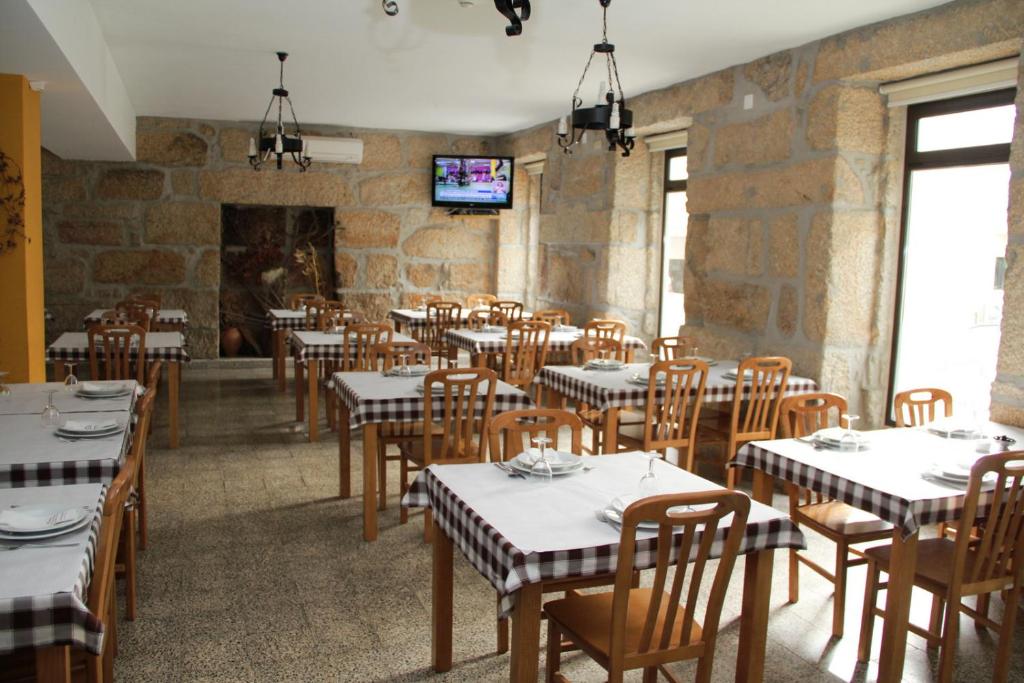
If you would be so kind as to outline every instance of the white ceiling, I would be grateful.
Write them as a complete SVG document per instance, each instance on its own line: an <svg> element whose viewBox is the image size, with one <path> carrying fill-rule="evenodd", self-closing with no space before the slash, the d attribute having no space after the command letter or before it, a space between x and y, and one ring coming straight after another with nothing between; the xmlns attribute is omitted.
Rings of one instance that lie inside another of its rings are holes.
<svg viewBox="0 0 1024 683"><path fill-rule="evenodd" d="M456 0L399 0L400 15L388 18L375 0L90 0L137 114L235 120L259 120L277 80L276 50L290 52L284 75L300 122L480 134L511 132L553 119L565 111L592 45L600 39L601 11L597 0L532 0L533 15L518 38L505 37L505 20L488 0L464 9ZM615 43L626 98L858 26L943 4L944 0L729 0L614 0L609 9L609 41ZM593 72L582 92L588 102L596 93L601 76Z"/></svg>

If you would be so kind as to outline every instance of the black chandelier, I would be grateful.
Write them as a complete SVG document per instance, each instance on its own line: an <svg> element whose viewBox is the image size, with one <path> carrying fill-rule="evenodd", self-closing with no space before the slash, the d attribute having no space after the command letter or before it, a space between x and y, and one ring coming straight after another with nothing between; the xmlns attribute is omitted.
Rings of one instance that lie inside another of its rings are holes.
<svg viewBox="0 0 1024 683"><path fill-rule="evenodd" d="M607 41L607 9L612 0L598 0L603 9L603 38L601 43L595 44L573 95L570 116L559 120L557 135L559 146L569 155L575 145L586 142L586 131L591 130L603 131L608 142L608 151L622 150L622 157L628 157L635 144L636 133L633 127L633 112L626 108L614 53L615 47ZM603 81L600 86L597 101L593 107L583 107L579 94L589 69L596 54L605 55L607 70L607 90ZM569 125L570 119L572 129L570 134Z"/></svg>
<svg viewBox="0 0 1024 683"><path fill-rule="evenodd" d="M531 11L530 0L494 0L495 7L510 23L505 29L506 35L510 37L520 35L522 31L522 23L530 18ZM399 7L396 0L381 0L382 9L389 16L396 16L399 12ZM460 6L469 7L475 5L475 0L459 0Z"/></svg>
<svg viewBox="0 0 1024 683"><path fill-rule="evenodd" d="M309 154L308 142L302 139L301 133L288 92L283 85L283 67L288 54L284 52L276 52L280 63L280 86L273 89L271 98L259 128L258 146L256 139L250 138L248 156L249 162L255 170L259 170L272 155L276 158L276 166L279 171L283 168L283 158L287 153L303 173L310 166L312 159ZM283 121L283 105L287 101L294 126L294 134L286 134ZM266 133L267 118L277 98L277 120L273 134Z"/></svg>

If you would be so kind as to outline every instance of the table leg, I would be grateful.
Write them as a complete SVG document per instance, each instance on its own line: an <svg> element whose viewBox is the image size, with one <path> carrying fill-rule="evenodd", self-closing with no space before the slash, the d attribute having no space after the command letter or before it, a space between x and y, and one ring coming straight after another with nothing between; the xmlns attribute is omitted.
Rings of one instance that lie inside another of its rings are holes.
<svg viewBox="0 0 1024 683"><path fill-rule="evenodd" d="M278 391L282 393L286 392L286 371L285 338L288 330L274 330L273 336L274 360L276 368L275 375L277 382Z"/></svg>
<svg viewBox="0 0 1024 683"><path fill-rule="evenodd" d="M768 620L769 614L774 550L770 549L744 555L745 568L739 640L737 652L736 681L741 682L763 681Z"/></svg>
<svg viewBox="0 0 1024 683"><path fill-rule="evenodd" d="M344 499L351 497L351 470L350 411L343 401L338 400L338 440L339 448L338 452L339 468L339 496Z"/></svg>
<svg viewBox="0 0 1024 683"><path fill-rule="evenodd" d="M167 363L169 392L168 397L169 419L169 447L174 449L179 447L179 403L181 368L180 362L171 362Z"/></svg>
<svg viewBox="0 0 1024 683"><path fill-rule="evenodd" d="M617 431L619 408L610 408L604 412L604 428L602 440L602 454L613 454L617 453Z"/></svg>
<svg viewBox="0 0 1024 683"><path fill-rule="evenodd" d="M295 356L293 366L294 374L296 409L296 422L300 423L304 421L305 417L304 405L306 389L304 375L304 365L300 363L298 358Z"/></svg>
<svg viewBox="0 0 1024 683"><path fill-rule="evenodd" d="M65 363L62 361L56 361L54 364L54 382L63 382L67 374L67 369ZM89 379L95 379L94 377Z"/></svg>
<svg viewBox="0 0 1024 683"><path fill-rule="evenodd" d="M480 353L475 355L475 366L484 368L489 367L492 354L488 353Z"/></svg>
<svg viewBox="0 0 1024 683"><path fill-rule="evenodd" d="M69 647L65 645L55 645L36 649L36 680L42 683L70 683L71 679L70 660L70 654Z"/></svg>
<svg viewBox="0 0 1024 683"><path fill-rule="evenodd" d="M271 339L272 367L272 378L276 386L279 375L279 358L278 335L278 330L272 330Z"/></svg>
<svg viewBox="0 0 1024 683"><path fill-rule="evenodd" d="M433 524L432 555L433 559L432 574L432 664L435 672L448 672L452 665L453 621L453 542L442 530L435 520Z"/></svg>
<svg viewBox="0 0 1024 683"><path fill-rule="evenodd" d="M515 604L512 615L512 640L510 670L510 679L513 683L536 682L538 677L540 628L543 583L527 583L516 593Z"/></svg>
<svg viewBox="0 0 1024 683"><path fill-rule="evenodd" d="M771 506L772 504L774 485L774 478L761 470L755 469L753 472L753 481L752 498L756 501Z"/></svg>
<svg viewBox="0 0 1024 683"><path fill-rule="evenodd" d="M547 408L560 409L566 409L567 402L565 398L561 393L550 387L545 390L546 396Z"/></svg>
<svg viewBox="0 0 1024 683"><path fill-rule="evenodd" d="M377 485L377 465L378 423L365 423L363 427L363 493L364 541L377 541L378 532L376 491Z"/></svg>
<svg viewBox="0 0 1024 683"><path fill-rule="evenodd" d="M308 359L306 370L308 381L308 407L309 429L308 438L309 442L316 442L319 438L318 390L319 388L319 362L314 359Z"/></svg>
<svg viewBox="0 0 1024 683"><path fill-rule="evenodd" d="M885 614L878 674L879 683L901 681L906 648L913 581L916 568L918 539L917 533L904 540L900 530L896 528L893 533L892 551L886 601Z"/></svg>

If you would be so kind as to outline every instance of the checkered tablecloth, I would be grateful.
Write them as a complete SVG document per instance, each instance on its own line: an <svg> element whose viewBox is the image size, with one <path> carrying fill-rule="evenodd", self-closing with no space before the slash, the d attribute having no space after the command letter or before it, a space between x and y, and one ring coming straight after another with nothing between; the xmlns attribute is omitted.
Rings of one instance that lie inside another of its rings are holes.
<svg viewBox="0 0 1024 683"><path fill-rule="evenodd" d="M427 327L427 310L405 309L391 309L387 317L409 330L421 330ZM462 325L473 309L463 308L461 312L461 319L454 324Z"/></svg>
<svg viewBox="0 0 1024 683"><path fill-rule="evenodd" d="M271 309L267 311L266 320L266 325L272 330L305 330L309 329L306 324L306 312L303 310L279 309ZM352 316L350 312L345 312L343 316L345 320L350 320Z"/></svg>
<svg viewBox="0 0 1024 683"><path fill-rule="evenodd" d="M384 376L379 372L342 372L333 374L330 384L350 412L350 425L356 428L368 423L397 422L412 422L424 420L423 394L415 388L423 383L424 377L402 377ZM506 383L499 381L495 391L494 414L515 410L529 409L534 406L532 399L524 392ZM438 415L443 408L444 395L435 395L433 399L433 413ZM477 407L477 416L484 409L484 397L480 398Z"/></svg>
<svg viewBox="0 0 1024 683"><path fill-rule="evenodd" d="M148 332L146 338L145 359L149 361L163 360L168 362L185 363L191 362L185 347L185 337L179 332ZM49 362L85 362L89 360L87 332L66 332L47 348L46 356ZM137 357L137 351L133 350L132 355Z"/></svg>
<svg viewBox="0 0 1024 683"><path fill-rule="evenodd" d="M945 439L922 429L887 429L863 433L870 443L867 450L851 453L815 449L812 444L792 439L750 442L742 447L729 465L759 470L872 513L900 529L905 537L913 535L921 526L957 519L962 511L965 494L964 488L944 482L931 475L936 469L953 464L968 465L982 455L975 450L975 442L970 440ZM1010 433L1023 444L1024 432L998 424L989 433Z"/></svg>
<svg viewBox="0 0 1024 683"><path fill-rule="evenodd" d="M502 605L505 615L512 609L514 593L525 584L572 577L588 577L611 573L616 570L619 530L598 519L595 512L607 505L614 496L636 493L637 482L647 469L647 460L640 452L586 458L592 470L584 474L568 475L546 483L511 478L490 464L431 466L419 474L401 504L407 507L429 507L442 530L503 597ZM785 514L753 501L740 553L770 549L806 547L802 533ZM661 493L717 490L722 487L660 460L655 469ZM656 565L657 533L638 531L635 569L646 569ZM711 553L717 558L726 532L720 527Z"/></svg>
<svg viewBox="0 0 1024 683"><path fill-rule="evenodd" d="M174 324L187 325L188 321L188 317L186 311L179 309L159 309L154 319L157 322L168 324ZM86 327L101 321L103 313L108 309L97 309L86 315L83 322Z"/></svg>
<svg viewBox="0 0 1024 683"><path fill-rule="evenodd" d="M548 366L540 370L534 382L550 388L568 398L602 411L612 408L620 408L642 405L647 401L647 384L635 384L630 381L634 375L647 376L650 366L645 363L628 364L617 371L591 370L573 366ZM731 402L735 395L737 383L734 379L727 379L722 375L729 370L736 370L736 361L723 361L710 368L705 389L704 403ZM810 379L790 376L785 394L787 396L818 391L817 383ZM744 395L749 394L749 384L743 384Z"/></svg>
<svg viewBox="0 0 1024 683"><path fill-rule="evenodd" d="M35 648L53 645L67 645L82 648L93 654L101 654L105 626L89 611L85 603L92 576L106 490L105 485L79 485L49 489L0 491L0 505L59 502L71 506L80 504L93 506L93 520L87 529L61 537L63 542L81 542L77 547L41 550L0 552L0 639L0 655L24 648ZM54 579L53 589L39 594L35 588L27 589L30 594L21 595L20 586L36 585L42 573ZM40 564L47 565L43 573Z"/></svg>
<svg viewBox="0 0 1024 683"><path fill-rule="evenodd" d="M446 343L474 354L486 353L493 354L505 353L506 339L503 333L473 331L463 329L461 330L449 330L446 334ZM549 335L549 352L556 352L569 351L572 345L583 333L579 332L552 331ZM646 344L637 337L627 336L624 340L624 348L635 351L647 349Z"/></svg>
<svg viewBox="0 0 1024 683"><path fill-rule="evenodd" d="M335 334L302 330L292 332L291 341L294 356L298 362L303 363L307 360L315 360L340 361L344 360L344 334ZM414 342L414 338L398 333L394 333L390 336L393 342ZM355 346L353 341L350 349L354 354Z"/></svg>

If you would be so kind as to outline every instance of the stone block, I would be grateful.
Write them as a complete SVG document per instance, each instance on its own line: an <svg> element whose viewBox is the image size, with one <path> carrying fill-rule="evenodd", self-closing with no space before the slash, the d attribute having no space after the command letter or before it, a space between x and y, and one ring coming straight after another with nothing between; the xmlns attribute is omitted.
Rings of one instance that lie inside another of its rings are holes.
<svg viewBox="0 0 1024 683"><path fill-rule="evenodd" d="M354 205L355 199L348 181L343 176L326 173L310 172L303 173L265 170L257 173L248 167L213 171L200 171L200 197L222 203L237 204L255 204L281 206L327 207L348 207Z"/></svg>
<svg viewBox="0 0 1024 683"><path fill-rule="evenodd" d="M799 275L801 251L801 245L796 214L785 214L771 219L768 229L769 235L768 272L773 276L789 278L794 278Z"/></svg>
<svg viewBox="0 0 1024 683"><path fill-rule="evenodd" d="M703 313L702 317L705 322L722 326L746 333L763 333L766 328L771 307L772 298L770 290L765 287L752 284L721 281L708 278L701 292L695 293L701 300L698 304ZM687 304L694 297L691 293L687 298Z"/></svg>
<svg viewBox="0 0 1024 683"><path fill-rule="evenodd" d="M93 265L93 280L98 283L112 283L129 285L176 284L182 283L185 278L185 260L183 255L173 251L172 250L114 250L102 252L96 255Z"/></svg>
<svg viewBox="0 0 1024 683"><path fill-rule="evenodd" d="M136 124L137 130L185 130L191 128L192 122L190 119L172 117L157 117L141 116L136 118Z"/></svg>
<svg viewBox="0 0 1024 683"><path fill-rule="evenodd" d="M65 244L78 244L116 246L124 243L124 231L122 225L114 222L104 221L91 222L75 220L64 220L57 226L60 241Z"/></svg>
<svg viewBox="0 0 1024 683"><path fill-rule="evenodd" d="M145 242L152 244L211 245L219 245L221 240L221 214L220 207L213 203L187 202L165 202L152 205L146 212L145 227Z"/></svg>
<svg viewBox="0 0 1024 683"><path fill-rule="evenodd" d="M362 181L359 185L359 194L361 205L369 207L379 207L409 205L421 205L430 201L430 174L421 172L383 175Z"/></svg>
<svg viewBox="0 0 1024 683"><path fill-rule="evenodd" d="M546 260L542 262L541 285L541 295L552 302L570 302L577 303L590 300L584 293L584 288L587 281L584 269L574 254L548 249Z"/></svg>
<svg viewBox="0 0 1024 683"><path fill-rule="evenodd" d="M85 185L81 179L73 177L51 176L42 176L42 195L44 204L48 206L52 203L63 202L72 202L84 200L86 196Z"/></svg>
<svg viewBox="0 0 1024 683"><path fill-rule="evenodd" d="M373 133L359 135L364 144L362 161L359 166L360 170L372 171L391 170L403 167L401 151L401 144L398 136L393 134Z"/></svg>
<svg viewBox="0 0 1024 683"><path fill-rule="evenodd" d="M198 126L199 133L206 138L210 138L216 134L216 129L212 126L208 124L204 123L200 123Z"/></svg>
<svg viewBox="0 0 1024 683"><path fill-rule="evenodd" d="M337 211L335 215L336 228L335 239L337 246L355 249L366 248L393 248L398 246L401 218L398 214L382 211L353 211Z"/></svg>
<svg viewBox="0 0 1024 683"><path fill-rule="evenodd" d="M377 254L366 255L366 266L364 280L364 285L369 289L387 289L398 284L398 262L394 256Z"/></svg>
<svg viewBox="0 0 1024 683"><path fill-rule="evenodd" d="M817 222L829 221L829 262L831 271L829 275L827 341L845 345L871 343L877 281L877 274L880 270L879 258L882 229L879 213L871 211L838 211L831 214L818 213L813 220Z"/></svg>
<svg viewBox="0 0 1024 683"><path fill-rule="evenodd" d="M163 166L201 166L206 163L208 146L205 140L193 133L153 130L139 130L136 134L136 154L138 162L155 164Z"/></svg>
<svg viewBox="0 0 1024 683"><path fill-rule="evenodd" d="M492 268L489 263L473 262L475 263L453 263L448 265L448 276L446 284L446 289L465 292L489 292L494 290Z"/></svg>
<svg viewBox="0 0 1024 683"><path fill-rule="evenodd" d="M527 252L525 247L519 246L509 246L500 248L498 257L496 291L501 292L517 292L520 298L527 285Z"/></svg>
<svg viewBox="0 0 1024 683"><path fill-rule="evenodd" d="M408 135L404 138L405 156L405 165L410 168L420 168L427 169L431 168L433 154L443 154L450 151L448 137L441 134L417 133Z"/></svg>
<svg viewBox="0 0 1024 683"><path fill-rule="evenodd" d="M388 311L394 307L394 299L391 293L349 292L343 292L338 294L346 305L354 310L362 312L368 320L387 320Z"/></svg>
<svg viewBox="0 0 1024 683"><path fill-rule="evenodd" d="M613 212L610 228L609 240L612 242L618 242L628 244L634 243L640 238L639 227L643 217L643 214L633 211L627 211L617 210Z"/></svg>
<svg viewBox="0 0 1024 683"><path fill-rule="evenodd" d="M747 276L758 276L763 273L764 249L764 222L758 218L729 218L711 215L707 237L707 255L703 265L709 273L718 272Z"/></svg>
<svg viewBox="0 0 1024 683"><path fill-rule="evenodd" d="M557 214L545 214L540 217L540 242L578 244L608 242L612 213L606 210L592 211L578 204L572 204L562 208Z"/></svg>
<svg viewBox="0 0 1024 683"><path fill-rule="evenodd" d="M133 203L117 203L113 204L97 202L75 202L64 205L61 210L62 216L67 219L93 221L113 221L126 220L133 221L137 220L141 214L140 205Z"/></svg>
<svg viewBox="0 0 1024 683"><path fill-rule="evenodd" d="M197 173L192 170L175 170L171 172L171 179L172 193L176 195L195 196L197 192Z"/></svg>
<svg viewBox="0 0 1024 683"><path fill-rule="evenodd" d="M776 327L783 338L791 338L798 328L799 300L796 288L787 284L780 288L776 319Z"/></svg>
<svg viewBox="0 0 1024 683"><path fill-rule="evenodd" d="M405 272L407 281L413 286L418 288L431 289L438 287L441 266L434 264L420 264L415 263L406 265Z"/></svg>
<svg viewBox="0 0 1024 683"><path fill-rule="evenodd" d="M163 296L162 303L166 308L180 308L185 310L189 313L190 329L189 341L191 345L191 329L204 327L215 328L219 327L219 291L215 289L170 288L160 290Z"/></svg>
<svg viewBox="0 0 1024 683"><path fill-rule="evenodd" d="M405 240L402 246L404 252L407 256L440 259L475 259L489 264L493 257L491 244L487 234L477 230L473 230L462 227L427 226L421 228Z"/></svg>
<svg viewBox="0 0 1024 683"><path fill-rule="evenodd" d="M47 294L81 294L85 289L86 266L81 260L74 258L47 258L45 262L45 288ZM64 329L80 329L77 325Z"/></svg>
<svg viewBox="0 0 1024 683"><path fill-rule="evenodd" d="M886 142L885 125L887 115L882 99L875 88L860 88L841 85L831 85L816 93L811 101L808 114L807 136L808 142L813 149L822 150L836 149L849 152L861 152L871 154L879 154L884 150Z"/></svg>
<svg viewBox="0 0 1024 683"><path fill-rule="evenodd" d="M793 58L793 53L788 50L763 57L745 65L744 70L745 78L758 86L769 101L778 101L789 95Z"/></svg>
<svg viewBox="0 0 1024 683"><path fill-rule="evenodd" d="M1019 177L1011 179L1009 187L1008 210L1008 233L1011 239L1019 239L1024 236L1024 174ZM1024 146L1024 139L1020 142Z"/></svg>
<svg viewBox="0 0 1024 683"><path fill-rule="evenodd" d="M646 146L641 144L636 146L630 156L613 155L615 162L614 169L614 208L619 209L627 209L646 210L651 202L651 159ZM663 172L659 166L658 173Z"/></svg>
<svg viewBox="0 0 1024 683"><path fill-rule="evenodd" d="M715 138L715 162L718 167L733 164L751 166L785 160L791 156L791 145L795 123L792 109L786 108L749 122L732 124L721 127L717 132Z"/></svg>
<svg viewBox="0 0 1024 683"><path fill-rule="evenodd" d="M205 287L219 287L220 281L220 253L219 249L209 249L203 251L196 262L193 281L199 285Z"/></svg>
<svg viewBox="0 0 1024 683"><path fill-rule="evenodd" d="M711 135L711 130L705 125L696 121L687 131L687 167L689 173L699 172L705 170L707 150Z"/></svg>
<svg viewBox="0 0 1024 683"><path fill-rule="evenodd" d="M1024 345L1014 341L1021 339L1024 334L1024 244L1008 244L1006 253L1007 269L1004 284L1001 341L999 352L998 372L1000 376L1024 377Z"/></svg>
<svg viewBox="0 0 1024 683"><path fill-rule="evenodd" d="M724 70L659 90L647 92L630 100L630 107L634 112L634 120L638 122L658 121L667 122L677 119L681 122L697 114L729 104L732 100L735 87L735 69L729 68Z"/></svg>
<svg viewBox="0 0 1024 683"><path fill-rule="evenodd" d="M562 199L567 200L580 199L589 197L600 192L607 192L612 188L609 178L613 176L615 157L603 151L599 154L578 155L567 169L562 182Z"/></svg>
<svg viewBox="0 0 1024 683"><path fill-rule="evenodd" d="M41 150L41 174L44 176L58 176L77 175L83 166L74 160L65 160L44 147Z"/></svg>
<svg viewBox="0 0 1024 683"><path fill-rule="evenodd" d="M159 199L163 193L165 175L163 171L148 169L115 168L107 171L101 176L95 192L98 199L144 200L152 200Z"/></svg>
<svg viewBox="0 0 1024 683"><path fill-rule="evenodd" d="M218 138L218 144L221 159L225 161L243 163L248 161L248 147L250 138L255 138L258 133L254 130L231 128L221 129Z"/></svg>
<svg viewBox="0 0 1024 683"><path fill-rule="evenodd" d="M613 246L608 249L607 301L609 305L625 309L643 309L645 305L646 286L648 278L648 250Z"/></svg>
<svg viewBox="0 0 1024 683"><path fill-rule="evenodd" d="M351 288L356 286L356 279L358 268L358 263L352 256L346 253L336 252L334 258L335 279L338 288Z"/></svg>

